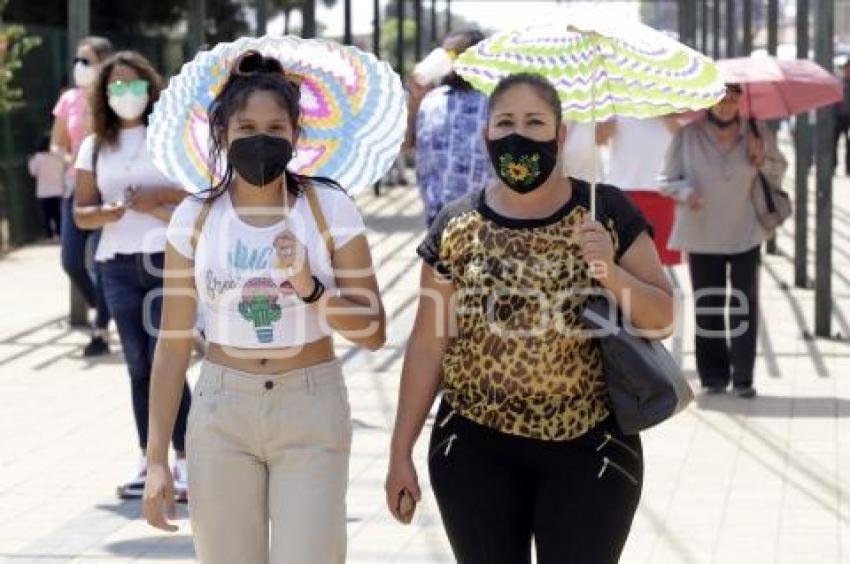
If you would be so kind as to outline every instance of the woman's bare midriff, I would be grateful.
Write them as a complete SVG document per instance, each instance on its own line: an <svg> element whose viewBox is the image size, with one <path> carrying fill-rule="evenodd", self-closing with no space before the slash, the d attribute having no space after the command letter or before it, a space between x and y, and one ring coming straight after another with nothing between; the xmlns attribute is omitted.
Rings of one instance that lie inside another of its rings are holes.
<svg viewBox="0 0 850 564"><path fill-rule="evenodd" d="M333 342L331 337L326 337L319 340L296 347L272 349L242 349L213 343L209 343L206 356L209 361L239 371L261 375L267 375L278 374L311 366L332 360L334 356Z"/></svg>

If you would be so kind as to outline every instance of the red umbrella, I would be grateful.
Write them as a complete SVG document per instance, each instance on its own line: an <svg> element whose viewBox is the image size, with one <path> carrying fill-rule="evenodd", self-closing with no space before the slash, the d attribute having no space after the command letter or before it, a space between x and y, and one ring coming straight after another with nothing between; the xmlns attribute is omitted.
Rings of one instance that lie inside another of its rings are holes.
<svg viewBox="0 0 850 564"><path fill-rule="evenodd" d="M771 57L748 57L718 60L717 64L726 82L742 84L743 93L739 101L742 115L762 120L783 118L821 107L834 104L844 99L842 81L812 61L805 59L784 60Z"/></svg>

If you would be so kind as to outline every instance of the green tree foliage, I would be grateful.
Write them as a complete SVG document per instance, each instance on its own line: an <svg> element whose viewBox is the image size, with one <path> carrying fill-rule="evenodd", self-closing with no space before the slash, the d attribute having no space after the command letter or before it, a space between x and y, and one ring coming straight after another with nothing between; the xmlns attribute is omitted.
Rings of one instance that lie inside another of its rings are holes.
<svg viewBox="0 0 850 564"><path fill-rule="evenodd" d="M184 20L187 14L187 0L90 0L91 28L93 33L109 35L110 30L130 35L163 28L169 28ZM221 41L226 41L251 32L242 8L255 6L257 0L206 0L207 21L206 25L208 41L211 45ZM64 28L67 24L67 12L68 0L8 0L7 20L21 23ZM267 0L270 14L284 12L287 23L292 12L299 11L305 0ZM317 0L327 7L333 7L340 0Z"/></svg>
<svg viewBox="0 0 850 564"><path fill-rule="evenodd" d="M91 30L119 30L132 33L141 31L147 27L171 26L178 22L185 14L186 0L90 0ZM64 27L67 23L68 0L9 0L6 18L10 21L56 27ZM211 6L223 0L207 0Z"/></svg>
<svg viewBox="0 0 850 564"><path fill-rule="evenodd" d="M26 29L20 24L4 24L0 15L0 108L0 112L6 112L16 104L20 102L22 94L20 89L12 85L15 73L21 66L21 61L25 53L40 44L40 38L26 35ZM2 15L9 0L0 0L0 14Z"/></svg>
<svg viewBox="0 0 850 564"><path fill-rule="evenodd" d="M290 17L294 11L300 11L304 0L267 0L269 3L269 9L272 14L281 13L284 15L284 34L292 33L290 26ZM324 6L330 8L337 4L339 0L320 0Z"/></svg>
<svg viewBox="0 0 850 564"><path fill-rule="evenodd" d="M398 18L392 17L383 22L381 26L381 54L383 59L389 62L398 72L397 65L398 57L397 50L398 32L399 28L398 23ZM403 23L403 31L404 37L403 41L404 61L406 71L410 71L415 63L416 24L414 20L410 19L405 19Z"/></svg>

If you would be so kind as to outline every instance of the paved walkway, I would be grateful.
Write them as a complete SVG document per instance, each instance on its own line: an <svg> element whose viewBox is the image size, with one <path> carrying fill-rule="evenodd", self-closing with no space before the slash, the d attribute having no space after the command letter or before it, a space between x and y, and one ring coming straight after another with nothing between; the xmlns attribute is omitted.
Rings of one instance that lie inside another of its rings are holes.
<svg viewBox="0 0 850 564"><path fill-rule="evenodd" d="M789 225L779 236L781 255L766 257L762 281L763 320L756 380L761 395L751 403L728 397L700 397L694 406L674 420L645 434L646 482L642 502L622 561L626 563L690 564L733 563L833 564L850 562L850 345L845 342L802 339L813 326L813 292L787 288L793 277L789 253L793 247ZM137 502L120 502L111 495L117 480L126 474L136 455L126 373L114 337L112 356L93 362L80 357L86 335L65 323L67 283L58 266L56 246L32 246L0 259L0 553L0 559L12 562L182 562L195 560L184 508L178 535L161 535L139 520ZM432 495L428 492L412 527L394 523L384 510L382 488L404 344L415 312L419 263L413 250L423 231L416 188L393 188L377 199L366 193L357 199L365 216L390 320L389 340L385 348L372 355L340 344L339 353L345 360L355 422L349 503L350 563L452 562ZM841 178L836 187L834 292L836 301L835 330L850 336L846 315L850 307L850 183ZM691 321L687 314L677 348L692 379L694 366ZM687 287L687 270L679 267L674 276ZM425 440L416 451L422 472Z"/></svg>

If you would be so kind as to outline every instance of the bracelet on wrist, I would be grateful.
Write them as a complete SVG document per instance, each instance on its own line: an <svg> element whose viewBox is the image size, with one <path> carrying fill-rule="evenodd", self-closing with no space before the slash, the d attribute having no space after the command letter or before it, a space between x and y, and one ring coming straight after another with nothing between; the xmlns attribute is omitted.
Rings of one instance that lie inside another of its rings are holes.
<svg viewBox="0 0 850 564"><path fill-rule="evenodd" d="M313 274L312 278L314 282L314 287L312 291L309 295L305 297L301 297L301 300L305 303L313 303L320 299L323 294L325 290L325 287L319 279Z"/></svg>

